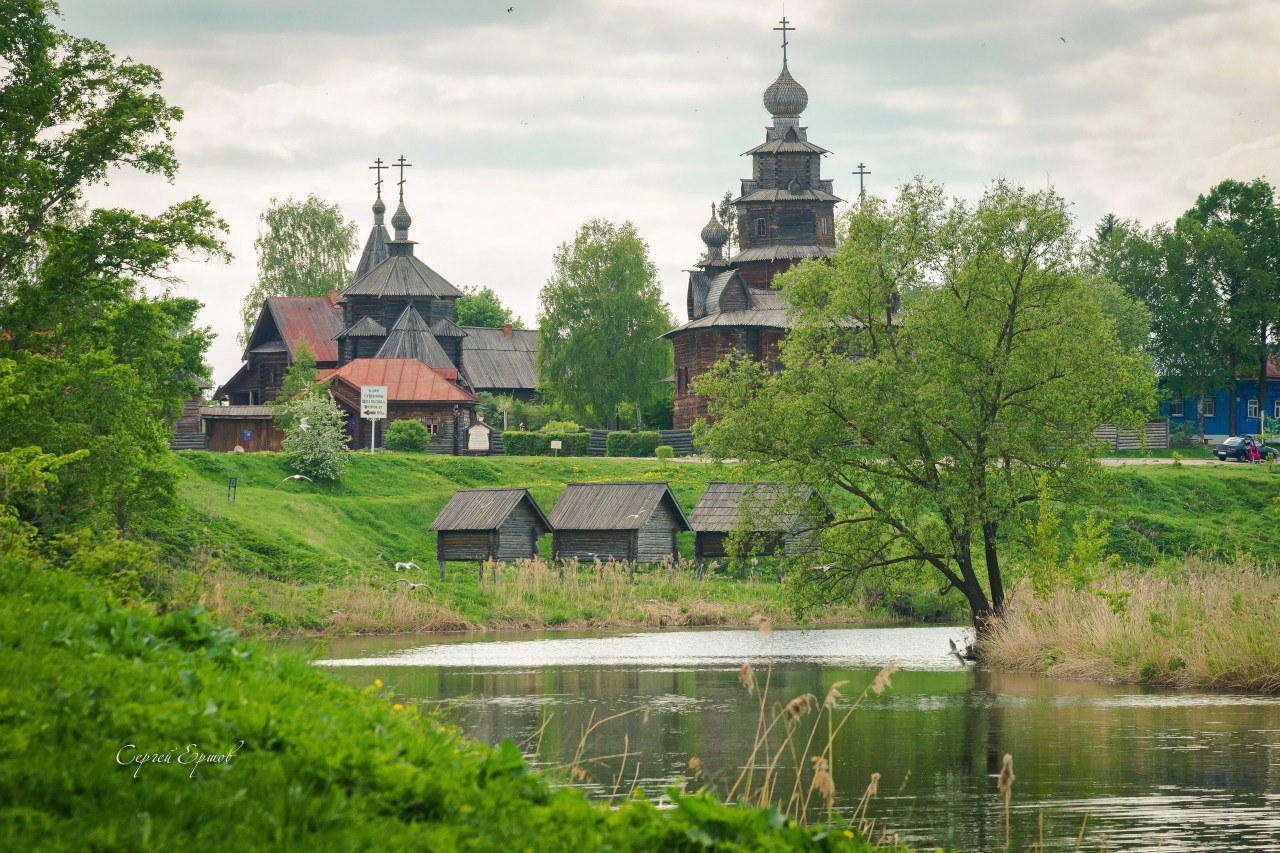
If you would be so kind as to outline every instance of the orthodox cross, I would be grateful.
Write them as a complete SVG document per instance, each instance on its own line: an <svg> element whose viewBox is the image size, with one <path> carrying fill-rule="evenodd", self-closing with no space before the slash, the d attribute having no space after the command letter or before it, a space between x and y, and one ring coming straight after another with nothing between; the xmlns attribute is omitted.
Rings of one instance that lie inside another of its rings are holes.
<svg viewBox="0 0 1280 853"><path fill-rule="evenodd" d="M391 166L384 166L380 157L375 160L375 165L367 167L370 169L376 170L376 181L377 195L380 199L382 178L381 177L381 171L389 169Z"/></svg>
<svg viewBox="0 0 1280 853"><path fill-rule="evenodd" d="M865 193L864 180L865 176L871 174L865 167L865 164L859 162L858 167L858 171L852 173L859 177L860 192L859 194L861 199L865 198Z"/></svg>
<svg viewBox="0 0 1280 853"><path fill-rule="evenodd" d="M405 157L402 155L393 165L399 169L399 179L398 184L400 197L403 201L403 185L405 182L403 169L413 165L406 162Z"/></svg>
<svg viewBox="0 0 1280 853"><path fill-rule="evenodd" d="M791 31L795 31L795 27L789 27L788 22L784 15L780 22L782 26L777 28L772 28L776 31L781 31L783 34L782 48L784 61L784 66L787 61L787 48L788 42L787 37L787 33Z"/></svg>

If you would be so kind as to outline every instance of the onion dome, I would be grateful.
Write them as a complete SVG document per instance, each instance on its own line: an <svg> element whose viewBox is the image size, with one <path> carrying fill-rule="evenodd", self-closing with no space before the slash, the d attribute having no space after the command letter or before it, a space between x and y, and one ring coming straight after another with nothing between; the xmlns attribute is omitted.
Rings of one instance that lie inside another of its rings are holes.
<svg viewBox="0 0 1280 853"><path fill-rule="evenodd" d="M385 204L379 195L376 199L372 209L374 216L375 225L382 225L386 208Z"/></svg>
<svg viewBox="0 0 1280 853"><path fill-rule="evenodd" d="M728 242L729 236L728 231L716 216L714 203L711 204L711 218L701 231L701 239L709 248L718 249L722 247Z"/></svg>
<svg viewBox="0 0 1280 853"><path fill-rule="evenodd" d="M407 232L412 220L401 198L398 208L392 217L391 224L396 233L395 239L399 241L407 240Z"/></svg>
<svg viewBox="0 0 1280 853"><path fill-rule="evenodd" d="M763 93L763 104L767 111L776 118L798 118L807 105L808 99L807 90L792 78L785 61L781 72L774 82Z"/></svg>

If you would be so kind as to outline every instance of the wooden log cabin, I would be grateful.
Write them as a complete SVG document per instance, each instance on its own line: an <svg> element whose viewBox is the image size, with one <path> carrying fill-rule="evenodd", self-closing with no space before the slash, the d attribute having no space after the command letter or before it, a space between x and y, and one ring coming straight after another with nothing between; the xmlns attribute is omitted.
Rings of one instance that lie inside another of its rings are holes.
<svg viewBox="0 0 1280 853"><path fill-rule="evenodd" d="M678 533L690 530L689 523L666 483L640 482L617 483L569 483L549 516L553 534L553 558L557 560L608 561L626 561L633 577L636 563L654 563L679 560Z"/></svg>
<svg viewBox="0 0 1280 853"><path fill-rule="evenodd" d="M814 553L818 547L818 528L833 517L829 506L810 486L791 488L782 483L742 483L712 482L689 517L690 524L695 533L695 558L700 576L703 562L708 558L732 556L742 559L752 552L772 555ZM731 554L729 547L730 534L735 530L746 534L739 548Z"/></svg>
<svg viewBox="0 0 1280 853"><path fill-rule="evenodd" d="M537 558L539 541L552 528L547 518L527 490L522 488L468 489L456 491L428 528L436 532L440 579L444 579L446 561L475 561L479 563L479 579L483 582L483 566L486 561L510 561Z"/></svg>

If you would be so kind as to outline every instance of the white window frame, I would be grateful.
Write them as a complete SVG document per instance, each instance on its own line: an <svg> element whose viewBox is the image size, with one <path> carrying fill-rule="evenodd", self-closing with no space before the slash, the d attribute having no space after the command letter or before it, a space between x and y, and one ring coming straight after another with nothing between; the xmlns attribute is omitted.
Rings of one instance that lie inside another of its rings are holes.
<svg viewBox="0 0 1280 853"><path fill-rule="evenodd" d="M1211 418L1216 417L1216 396L1209 394L1204 397L1200 400L1200 404L1202 413L1205 418Z"/></svg>
<svg viewBox="0 0 1280 853"><path fill-rule="evenodd" d="M1259 413L1259 400L1255 397L1247 400L1247 412L1246 417L1253 420L1257 420Z"/></svg>
<svg viewBox="0 0 1280 853"><path fill-rule="evenodd" d="M1273 400L1273 418L1279 420L1280 420L1280 397L1278 397Z"/></svg>
<svg viewBox="0 0 1280 853"><path fill-rule="evenodd" d="M1185 398L1179 396L1171 398L1170 404L1170 417L1179 418L1185 417Z"/></svg>

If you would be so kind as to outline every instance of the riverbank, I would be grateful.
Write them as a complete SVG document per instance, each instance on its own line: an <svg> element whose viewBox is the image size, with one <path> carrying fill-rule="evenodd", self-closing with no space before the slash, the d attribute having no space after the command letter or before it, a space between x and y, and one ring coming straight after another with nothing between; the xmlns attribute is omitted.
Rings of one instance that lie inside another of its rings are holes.
<svg viewBox="0 0 1280 853"><path fill-rule="evenodd" d="M1122 571L1103 584L1104 595L1062 589L1043 601L1033 598L1025 585L1008 598L1004 620L981 641L981 656L987 667L1036 672L1059 678L1191 688L1248 690L1280 694L1280 573L1243 556L1230 562L1189 558L1176 568L1148 572Z"/></svg>
<svg viewBox="0 0 1280 853"><path fill-rule="evenodd" d="M764 809L728 806L702 794L679 795L663 810L650 801L627 799L610 808L575 789L555 787L530 768L511 742L492 748L463 738L455 729L392 699L380 683L361 691L346 685L302 659L236 635L196 610L123 603L100 586L49 565L0 557L0 726L6 735L0 753L0 845L10 850L303 850L348 851L384 849L483 851L640 851L684 849L694 837L705 850L867 851L877 849L854 831L813 831Z"/></svg>

